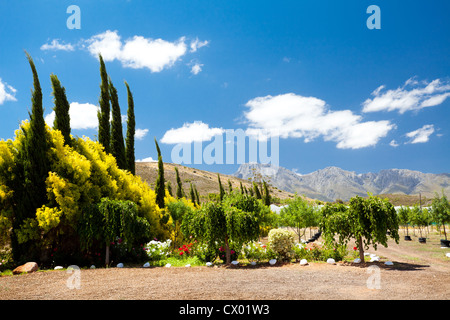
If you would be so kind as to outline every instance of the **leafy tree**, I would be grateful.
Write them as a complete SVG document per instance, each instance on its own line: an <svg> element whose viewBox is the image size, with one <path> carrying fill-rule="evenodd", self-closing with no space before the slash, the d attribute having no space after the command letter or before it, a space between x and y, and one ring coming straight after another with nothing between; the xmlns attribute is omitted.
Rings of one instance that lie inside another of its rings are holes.
<svg viewBox="0 0 450 320"><path fill-rule="evenodd" d="M176 176L177 186L176 195L178 199L180 199L184 196L183 187L182 189L182 184L178 169L179 168L175 167Z"/></svg>
<svg viewBox="0 0 450 320"><path fill-rule="evenodd" d="M116 159L119 169L126 169L127 167L123 134L122 121L122 117L119 103L118 98L117 90L114 86L111 80L109 80L109 85L111 105L112 115L111 129L111 133L110 142L111 142L110 149L111 153Z"/></svg>
<svg viewBox="0 0 450 320"><path fill-rule="evenodd" d="M165 185L164 170L164 166L162 158L161 151L157 142L156 137L155 139L155 143L157 151L158 157L158 176L156 182L155 190L156 194L156 201L158 205L161 209L165 207L164 201L165 193Z"/></svg>
<svg viewBox="0 0 450 320"><path fill-rule="evenodd" d="M283 207L280 212L280 217L281 223L286 226L293 228L298 237L299 242L301 241L301 237L305 235L306 228L312 226L314 217L314 208L304 199L296 195L293 199L289 201L287 206Z"/></svg>
<svg viewBox="0 0 450 320"><path fill-rule="evenodd" d="M338 244L345 244L351 239L355 239L359 252L361 261L364 261L364 249L368 249L369 245L373 245L376 251L377 243L387 247L388 234L392 238L398 243L399 238L398 231L398 220L396 212L393 205L386 199L385 200L369 195L368 199L357 196L350 199L349 208L342 204L326 204L322 211L323 217L320 226L322 232L322 236L330 243L336 243L335 235L338 234Z"/></svg>
<svg viewBox="0 0 450 320"><path fill-rule="evenodd" d="M100 75L101 77L100 92L101 90L99 102L100 109L98 113L99 126L98 131L98 139L100 143L108 154L110 151L110 134L111 136L110 127L110 101L108 76L104 62L101 54L99 54L100 66Z"/></svg>
<svg viewBox="0 0 450 320"><path fill-rule="evenodd" d="M127 118L126 148L126 158L127 168L132 174L136 174L135 173L135 126L134 101L132 93L127 82L125 82L127 90L128 103Z"/></svg>
<svg viewBox="0 0 450 320"><path fill-rule="evenodd" d="M262 199L262 196L257 184L254 182L253 181L253 185L255 193L255 197L258 199Z"/></svg>
<svg viewBox="0 0 450 320"><path fill-rule="evenodd" d="M167 209L172 219L173 226L174 230L174 239L173 243L175 247L180 244L183 235L180 231L180 227L184 216L189 213L193 212L193 209L184 201L181 198L180 200L169 202L167 205Z"/></svg>
<svg viewBox="0 0 450 320"><path fill-rule="evenodd" d="M225 247L227 265L231 263L231 249L241 248L243 243L253 241L258 239L259 231L259 223L262 204L255 199L238 193L233 194L225 195L223 201L207 203L200 209L184 217L182 224L182 231L185 237L191 236L200 242L207 243L210 247L214 247L216 243Z"/></svg>
<svg viewBox="0 0 450 320"><path fill-rule="evenodd" d="M447 198L443 192L442 193L442 197L440 197L436 192L435 196L432 201L432 207L433 215L435 216L436 222L440 224L443 228L444 233L445 237L445 240L447 240L447 235L445 227L445 224L450 222L450 204Z"/></svg>
<svg viewBox="0 0 450 320"><path fill-rule="evenodd" d="M56 75L53 74L50 76L53 90L54 102L55 119L54 120L53 129L60 130L64 138L65 144L71 145L71 136L70 117L69 113L70 105L67 99L65 92L65 88L61 86L60 82Z"/></svg>

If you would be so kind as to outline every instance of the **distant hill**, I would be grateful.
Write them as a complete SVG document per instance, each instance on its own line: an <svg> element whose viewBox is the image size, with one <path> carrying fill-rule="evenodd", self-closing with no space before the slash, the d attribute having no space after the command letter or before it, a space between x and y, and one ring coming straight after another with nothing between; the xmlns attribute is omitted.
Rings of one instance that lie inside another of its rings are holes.
<svg viewBox="0 0 450 320"><path fill-rule="evenodd" d="M234 176L245 180L255 174L259 174L269 180L272 186L289 192L324 201L334 201L338 199L345 201L356 195L365 196L369 192L375 195L383 195L393 200L391 202L419 203L419 193L424 201L434 197L435 192L441 193L442 189L446 194L450 194L450 174L446 173L440 174L434 174L404 169L394 169L382 170L377 173L368 173L358 174L352 171L347 171L337 167L329 167L303 175L298 174L285 168L259 164L242 164Z"/></svg>
<svg viewBox="0 0 450 320"><path fill-rule="evenodd" d="M164 174L166 182L170 180L173 192L176 192L176 178L175 167L178 167L178 169L183 186L184 192L189 196L190 184L191 181L195 185L199 193L201 202L207 200L209 192L219 194L219 188L217 174L219 173L201 170L171 163L164 163ZM153 188L154 188L158 172L158 166L157 162L136 162L136 175L139 176ZM235 189L240 190L240 181L247 189L251 187L251 183L246 179L241 179L231 175L220 174L222 184L225 190L228 191L228 180L231 180L232 188ZM272 187L270 190L271 195L281 199L291 198L295 195L289 192Z"/></svg>

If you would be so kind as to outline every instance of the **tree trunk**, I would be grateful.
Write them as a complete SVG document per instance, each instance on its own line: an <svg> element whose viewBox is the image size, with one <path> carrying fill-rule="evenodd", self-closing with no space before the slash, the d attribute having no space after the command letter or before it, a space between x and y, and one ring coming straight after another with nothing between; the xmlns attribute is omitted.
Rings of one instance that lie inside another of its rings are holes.
<svg viewBox="0 0 450 320"><path fill-rule="evenodd" d="M108 267L110 262L109 260L110 256L109 258L110 252L110 248L109 243L106 247L105 262L106 267Z"/></svg>
<svg viewBox="0 0 450 320"><path fill-rule="evenodd" d="M228 236L225 237L226 254L226 263L228 266L231 262L231 256L230 249L228 241Z"/></svg>
<svg viewBox="0 0 450 320"><path fill-rule="evenodd" d="M361 236L359 239L358 237L358 245L359 255L362 263L363 261L364 263L364 252L362 238Z"/></svg>

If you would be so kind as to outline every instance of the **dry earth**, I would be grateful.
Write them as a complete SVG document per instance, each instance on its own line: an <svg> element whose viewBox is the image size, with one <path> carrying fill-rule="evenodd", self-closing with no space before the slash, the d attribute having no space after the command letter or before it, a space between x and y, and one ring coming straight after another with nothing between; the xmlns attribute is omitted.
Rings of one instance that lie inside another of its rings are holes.
<svg viewBox="0 0 450 320"><path fill-rule="evenodd" d="M70 289L67 285L73 275L64 270L60 271L38 272L16 276L8 276L0 277L0 300L7 300L147 300L151 299L156 300L271 300L448 300L450 292L450 258L445 258L445 253L450 252L450 248L446 249L440 248L438 243L417 244L400 241L400 244L390 243L388 248L378 247L378 251L370 250L368 252L376 253L382 258L381 262L359 264L341 263L334 265L323 263L312 263L304 267L298 264L246 266L216 267L195 267L116 268L82 269L79 274L80 278L80 289ZM386 260L394 261L394 266L383 265ZM379 279L379 288L373 288L375 279ZM419 246L428 246L429 250L424 250Z"/></svg>

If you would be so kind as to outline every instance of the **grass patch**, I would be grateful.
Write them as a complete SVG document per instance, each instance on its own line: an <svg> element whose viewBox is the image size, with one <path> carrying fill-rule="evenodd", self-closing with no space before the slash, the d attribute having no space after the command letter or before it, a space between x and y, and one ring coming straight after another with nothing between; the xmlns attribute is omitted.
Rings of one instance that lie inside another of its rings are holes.
<svg viewBox="0 0 450 320"><path fill-rule="evenodd" d="M203 266L206 264L196 257L188 257L182 258L172 257L168 257L168 258L157 261L152 261L150 262L151 266L161 267L166 265L169 264L174 267L183 267L187 265L188 264L192 266Z"/></svg>

